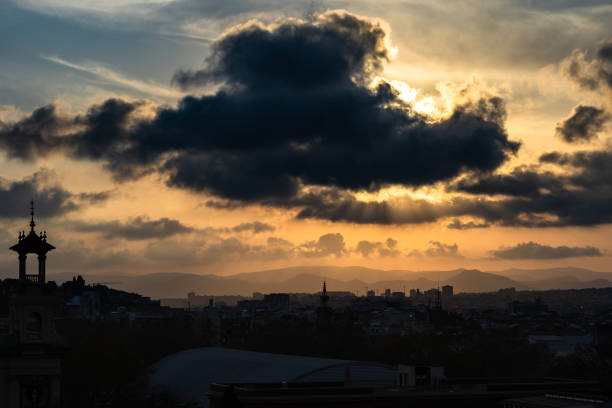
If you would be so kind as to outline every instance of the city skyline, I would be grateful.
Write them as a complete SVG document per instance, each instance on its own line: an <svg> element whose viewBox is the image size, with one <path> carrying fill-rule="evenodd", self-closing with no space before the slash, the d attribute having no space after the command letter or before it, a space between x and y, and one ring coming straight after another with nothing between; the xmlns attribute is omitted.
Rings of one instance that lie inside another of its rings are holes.
<svg viewBox="0 0 612 408"><path fill-rule="evenodd" d="M454 5L438 2L377 3L359 2L194 2L187 0L140 2L81 2L78 7L65 0L10 2L0 5L3 38L0 49L7 62L0 70L0 216L4 220L0 238L7 249L27 227L30 199L36 202L36 222L57 248L48 263L47 274L66 272L124 273L177 272L229 274L298 265L359 265L383 269L425 270L581 267L611 272L610 140L612 96L612 6L606 2L554 2L496 1L483 6L475 1ZM0 278L17 276L15 256L7 250L0 253Z"/></svg>

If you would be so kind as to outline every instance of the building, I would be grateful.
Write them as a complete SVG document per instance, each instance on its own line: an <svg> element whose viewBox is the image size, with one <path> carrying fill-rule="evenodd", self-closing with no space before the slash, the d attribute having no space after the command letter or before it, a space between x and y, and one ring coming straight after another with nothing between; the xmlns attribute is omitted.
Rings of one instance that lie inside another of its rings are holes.
<svg viewBox="0 0 612 408"><path fill-rule="evenodd" d="M414 386L396 384L390 387L353 384L336 380L303 382L236 383L212 384L209 395L212 408L249 408L274 406L288 408L299 408L316 407L320 408L365 407L391 408L412 406L417 407L454 407L487 408L492 407L519 408L586 408L607 406L604 398L575 397L551 398L551 395L567 395L565 391L580 392L596 385L593 381L554 379L548 378L544 379L505 379L474 380L460 381L456 384L426 384ZM437 368L429 367L431 373L435 372Z"/></svg>
<svg viewBox="0 0 612 408"><path fill-rule="evenodd" d="M36 235L34 217L33 201L31 207L30 233L26 236L23 231L19 234L18 243L9 249L19 253L19 280L12 283L8 314L8 331L0 335L0 408L58 408L60 403L61 356L63 348L55 331L54 319L60 304L56 296L45 284L45 269L46 253L55 248L46 242L46 232ZM26 257L30 252L38 255L39 266L37 274L27 274L25 267Z"/></svg>
<svg viewBox="0 0 612 408"><path fill-rule="evenodd" d="M428 304L433 307L440 308L441 308L441 292L440 290L436 288L432 288L423 292L424 295L427 300Z"/></svg>
<svg viewBox="0 0 612 408"><path fill-rule="evenodd" d="M453 296L453 286L450 285L446 285L442 287L442 297L445 298L449 298Z"/></svg>

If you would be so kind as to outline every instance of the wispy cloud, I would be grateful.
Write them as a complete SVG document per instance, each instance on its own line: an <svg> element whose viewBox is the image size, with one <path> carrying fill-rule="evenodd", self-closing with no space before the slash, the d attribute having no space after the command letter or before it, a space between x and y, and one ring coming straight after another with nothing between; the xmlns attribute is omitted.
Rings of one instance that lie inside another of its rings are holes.
<svg viewBox="0 0 612 408"><path fill-rule="evenodd" d="M157 8L172 3L173 0L107 0L103 1L93 0L81 0L77 1L69 0L12 0L16 6L52 15L78 14L82 15L86 14L101 15L107 17L110 15L125 15L126 13L143 16L149 14Z"/></svg>
<svg viewBox="0 0 612 408"><path fill-rule="evenodd" d="M77 63L65 60L57 56L45 55L40 56L46 60L69 68L88 73L109 82L138 91L142 93L167 99L177 99L182 97L184 93L170 87L151 81L144 81L128 77L103 65L102 63L94 61L88 61L81 63Z"/></svg>

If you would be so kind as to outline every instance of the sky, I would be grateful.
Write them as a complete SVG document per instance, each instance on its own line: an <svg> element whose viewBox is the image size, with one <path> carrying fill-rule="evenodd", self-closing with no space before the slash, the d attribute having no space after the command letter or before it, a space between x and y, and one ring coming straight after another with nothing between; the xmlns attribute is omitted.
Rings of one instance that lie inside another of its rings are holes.
<svg viewBox="0 0 612 408"><path fill-rule="evenodd" d="M114 0L105 1L9 0L0 4L0 240L6 249L15 243L20 231L28 229L30 199L35 201L37 230L47 230L48 241L56 247L47 260L48 273L69 272L87 274L178 272L228 274L297 265L359 265L384 269L433 270L463 268L490 270L576 266L612 272L612 143L612 2L604 1L543 0L440 1ZM17 276L17 256L8 250L0 254L0 278Z"/></svg>

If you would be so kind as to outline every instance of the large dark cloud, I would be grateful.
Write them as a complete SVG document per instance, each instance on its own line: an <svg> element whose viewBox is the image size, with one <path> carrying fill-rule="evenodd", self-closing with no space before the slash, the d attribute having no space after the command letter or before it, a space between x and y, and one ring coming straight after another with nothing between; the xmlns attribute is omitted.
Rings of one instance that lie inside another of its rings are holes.
<svg viewBox="0 0 612 408"><path fill-rule="evenodd" d="M48 179L54 178L53 173L43 169L24 179L15 181L0 179L0 218L22 218L26 219L29 215L29 208L30 200L34 200L36 209L36 217L48 217L59 216L78 209L84 205L103 202L110 197L111 192L100 192L75 194Z"/></svg>
<svg viewBox="0 0 612 408"><path fill-rule="evenodd" d="M193 232L193 228L185 226L177 220L166 218L166 217L155 220L151 220L145 217L140 216L132 219L126 222L113 221L105 222L92 222L74 221L68 224L71 229L80 232L91 232L100 233L105 239L114 239L121 238L129 240L145 240L153 238L164 238L178 234L184 233Z"/></svg>
<svg viewBox="0 0 612 408"><path fill-rule="evenodd" d="M375 190L388 185L420 186L450 179L469 170L488 172L497 168L519 149L519 144L508 139L503 123L505 113L502 99L489 97L459 107L445 120L433 122L415 112L398 98L397 92L385 82L372 89L367 86L389 57L385 30L374 21L341 12L327 12L308 21L286 20L270 27L254 24L234 28L212 44L213 53L201 71L178 71L174 81L186 87L214 82L221 84L221 90L212 95L184 98L176 108L160 108L152 119L138 119L142 104L111 100L91 108L86 114L75 117L61 116L53 106L42 107L18 123L4 126L0 133L0 145L12 155L26 159L61 151L78 158L100 160L118 180L137 177L152 170L167 175L167 184L243 203L260 203L283 206L292 205L302 198L304 187L321 186L346 191Z"/></svg>
<svg viewBox="0 0 612 408"><path fill-rule="evenodd" d="M595 257L602 256L602 252L597 248L591 246L579 247L558 246L554 247L530 241L526 243L520 243L512 247L504 247L491 252L497 258L510 260L527 259L558 259L574 257Z"/></svg>
<svg viewBox="0 0 612 408"><path fill-rule="evenodd" d="M601 131L605 123L611 119L610 115L606 113L604 109L600 109L592 106L578 105L570 117L563 121L556 129L559 136L565 141L569 143L583 142L592 140L597 137L597 133Z"/></svg>

